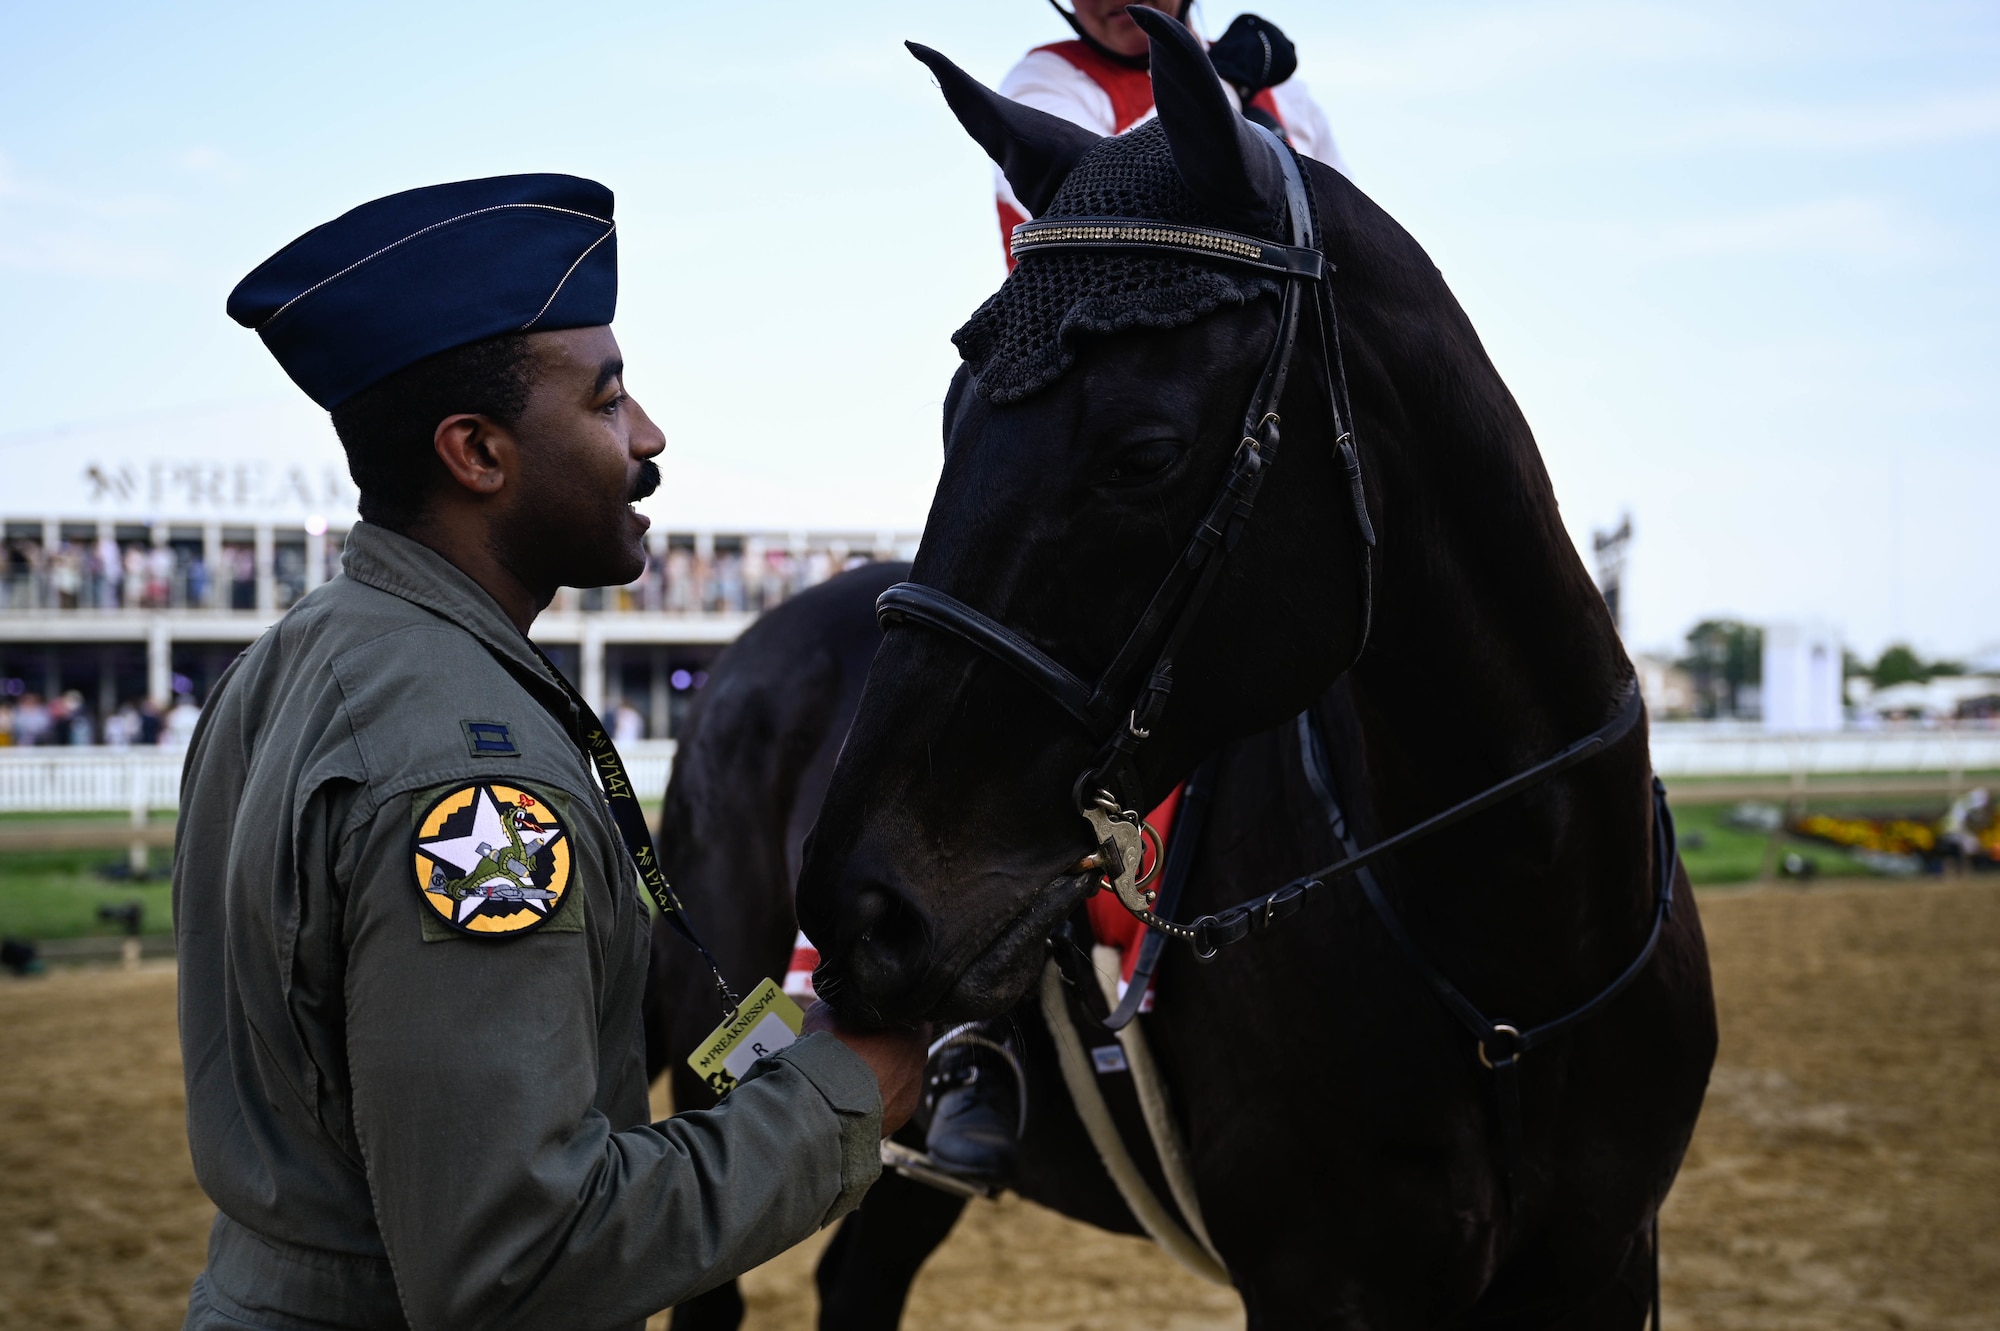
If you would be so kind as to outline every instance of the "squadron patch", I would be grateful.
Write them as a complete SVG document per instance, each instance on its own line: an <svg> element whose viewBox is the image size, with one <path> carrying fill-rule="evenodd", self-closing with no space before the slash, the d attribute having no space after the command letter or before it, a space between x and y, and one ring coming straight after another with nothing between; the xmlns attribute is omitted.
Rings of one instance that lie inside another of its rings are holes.
<svg viewBox="0 0 2000 1331"><path fill-rule="evenodd" d="M554 805L531 789L496 780L448 787L416 815L413 842L415 877L423 900L440 922L464 933L488 937L515 936L540 928L559 910L571 878L571 842Z"/></svg>

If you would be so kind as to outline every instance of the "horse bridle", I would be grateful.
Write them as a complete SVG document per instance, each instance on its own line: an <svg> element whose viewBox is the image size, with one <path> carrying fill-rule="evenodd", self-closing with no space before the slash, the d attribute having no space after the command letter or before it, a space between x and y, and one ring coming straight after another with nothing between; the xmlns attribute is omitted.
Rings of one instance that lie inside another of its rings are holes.
<svg viewBox="0 0 2000 1331"><path fill-rule="evenodd" d="M1136 251L1202 258L1281 277L1285 289L1274 341L1243 417L1243 433L1220 486L1181 553L1111 662L1091 685L1005 625L935 588L907 581L890 587L877 600L877 616L884 629L913 622L953 635L1020 674L1100 739L1096 757L1078 776L1072 794L1079 812L1091 824L1107 879L1125 906L1155 929L1191 938L1186 929L1151 912L1153 895L1138 882L1143 826L1136 808L1143 796L1134 762L1172 694L1174 663L1252 514L1267 472L1277 457L1280 435L1279 407L1296 347L1302 306L1310 294L1320 325L1323 364L1336 435L1334 446L1348 484L1361 547L1361 608L1354 657L1366 646L1372 607L1372 552L1375 540L1351 428L1343 365L1337 381L1331 370L1340 360L1336 318L1327 279L1332 270L1317 242L1306 182L1291 150L1260 125L1245 122L1274 152L1282 172L1292 245L1279 244L1242 233L1145 219L1092 217L1028 221L1014 228L1011 247L1016 258L1053 251ZM1143 670L1143 682L1127 694L1119 689Z"/></svg>

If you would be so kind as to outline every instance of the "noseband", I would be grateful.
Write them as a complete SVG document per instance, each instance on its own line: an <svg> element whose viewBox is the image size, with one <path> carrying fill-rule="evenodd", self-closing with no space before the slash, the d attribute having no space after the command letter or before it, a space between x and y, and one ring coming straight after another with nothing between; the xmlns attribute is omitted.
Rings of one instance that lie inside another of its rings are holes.
<svg viewBox="0 0 2000 1331"><path fill-rule="evenodd" d="M1118 217L1054 219L1022 223L1013 232L1011 249L1016 258L1052 251L1143 251L1219 262L1281 277L1285 286L1278 327L1260 379L1245 411L1241 441L1206 512L1113 660L1091 685L1007 626L935 588L907 581L890 587L877 599L877 616L884 629L913 622L954 636L1016 671L1099 739L1098 753L1076 780L1072 795L1101 846L1107 877L1128 909L1159 928L1150 910L1153 895L1137 885L1141 824L1131 807L1143 801L1135 757L1163 713L1172 689L1175 660L1215 587L1227 555L1240 539L1279 447L1281 402L1298 338L1301 307L1310 299L1320 323L1322 358L1338 453L1347 482L1361 542L1361 611L1355 658L1366 644L1371 615L1373 531L1352 433L1343 366L1337 381L1331 367L1339 363L1338 331L1328 279L1331 270L1315 234L1306 182L1291 151L1265 128L1246 121L1274 152L1283 175L1292 245L1277 244L1251 235L1176 223ZM1121 693L1142 671L1143 683Z"/></svg>

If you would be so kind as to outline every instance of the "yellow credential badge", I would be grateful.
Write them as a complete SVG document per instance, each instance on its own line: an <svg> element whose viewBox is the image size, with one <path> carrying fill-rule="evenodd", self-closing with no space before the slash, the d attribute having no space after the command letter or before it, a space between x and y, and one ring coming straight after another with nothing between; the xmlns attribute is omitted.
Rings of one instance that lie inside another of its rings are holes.
<svg viewBox="0 0 2000 1331"><path fill-rule="evenodd" d="M570 882L572 852L566 831L551 803L527 787L496 781L483 781L445 790L417 817L413 841L415 876L424 902L442 922L463 933L485 937L517 936L541 927L558 910Z"/></svg>
<svg viewBox="0 0 2000 1331"><path fill-rule="evenodd" d="M793 1043L798 1038L804 1015L773 979L767 978L744 999L738 1009L697 1047L687 1061L692 1069L719 1096L727 1094L756 1061Z"/></svg>

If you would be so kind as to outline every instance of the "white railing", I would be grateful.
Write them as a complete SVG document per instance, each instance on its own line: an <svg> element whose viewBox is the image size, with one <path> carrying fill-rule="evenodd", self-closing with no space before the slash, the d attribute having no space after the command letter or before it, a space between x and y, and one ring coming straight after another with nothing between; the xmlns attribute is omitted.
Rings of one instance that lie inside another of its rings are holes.
<svg viewBox="0 0 2000 1331"><path fill-rule="evenodd" d="M1847 730L1815 734L1774 734L1743 723L1691 722L1657 722L1650 728L1652 763L1661 777L1764 776L2000 771L2000 730L1973 725Z"/></svg>
<svg viewBox="0 0 2000 1331"><path fill-rule="evenodd" d="M657 821L658 804L665 793L677 744L673 739L662 740L628 741L618 746L636 793L647 809L650 819Z"/></svg>
<svg viewBox="0 0 2000 1331"><path fill-rule="evenodd" d="M119 750L102 747L0 749L0 812L57 812L167 809L177 807L182 751L153 749Z"/></svg>
<svg viewBox="0 0 2000 1331"><path fill-rule="evenodd" d="M2000 729L1954 727L1843 731L1816 735L1776 735L1735 723L1663 722L1651 726L1653 766L1663 777L1764 776L2000 771ZM175 750L75 748L0 749L0 812L124 811L177 808L182 753ZM637 793L650 810L656 808L667 784L676 744L671 740L649 740L620 745Z"/></svg>
<svg viewBox="0 0 2000 1331"><path fill-rule="evenodd" d="M0 748L0 812L46 812L145 811L177 808L183 751L141 748L78 747ZM676 746L673 740L629 742L620 746L637 793L651 812L664 793Z"/></svg>

